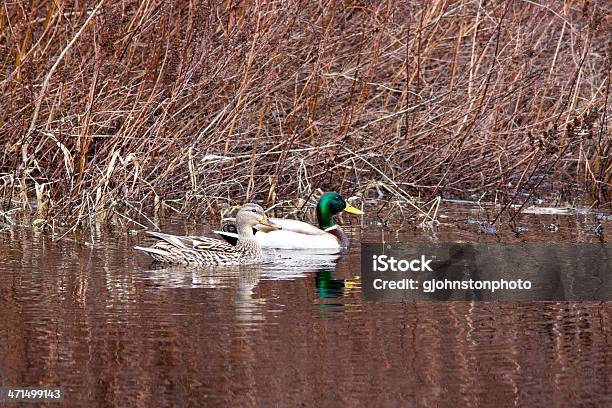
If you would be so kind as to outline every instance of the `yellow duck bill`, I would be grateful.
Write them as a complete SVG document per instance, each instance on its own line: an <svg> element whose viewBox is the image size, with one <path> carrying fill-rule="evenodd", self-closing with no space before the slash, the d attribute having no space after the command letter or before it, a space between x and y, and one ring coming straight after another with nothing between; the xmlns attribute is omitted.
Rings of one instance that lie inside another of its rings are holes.
<svg viewBox="0 0 612 408"><path fill-rule="evenodd" d="M345 211L345 212L357 215L362 215L365 213L360 210L352 206L347 202L346 201L346 205L344 209L342 210Z"/></svg>

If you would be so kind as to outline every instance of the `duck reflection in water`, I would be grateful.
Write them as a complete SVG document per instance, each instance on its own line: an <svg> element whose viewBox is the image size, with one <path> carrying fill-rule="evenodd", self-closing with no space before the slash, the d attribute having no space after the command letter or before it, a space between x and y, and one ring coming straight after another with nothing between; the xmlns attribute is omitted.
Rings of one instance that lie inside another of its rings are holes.
<svg viewBox="0 0 612 408"><path fill-rule="evenodd" d="M333 275L335 268L327 267L318 270L315 275L316 287L316 294L319 300L318 305L319 311L324 314L326 318L332 317L328 313L336 314L344 311L345 298L353 288L358 288L360 284L358 280L354 279L335 279Z"/></svg>
<svg viewBox="0 0 612 408"><path fill-rule="evenodd" d="M147 269L142 271L154 286L161 288L171 288L210 289L235 288L234 300L236 321L250 327L254 327L265 319L265 315L262 309L266 302L266 298L259 298L254 295L255 289L260 281L261 271L261 265L247 265L207 268L176 265L153 264Z"/></svg>
<svg viewBox="0 0 612 408"><path fill-rule="evenodd" d="M290 280L306 278L315 275L318 298L324 300L319 305L321 312L341 311L343 307L341 299L347 289L356 285L352 280L333 279L332 275L341 256L337 253L331 254L319 251L314 252L298 251L280 251L276 254L267 254L275 261L256 265L248 265L213 267L195 267L176 265L153 264L142 271L145 278L154 286L162 288L172 288L211 289L234 288L235 317L238 324L250 329L259 329L265 320L267 299L257 290L262 277L267 280ZM329 303L323 299L337 299ZM201 295L207 298L208 292Z"/></svg>
<svg viewBox="0 0 612 408"><path fill-rule="evenodd" d="M261 274L261 270L259 266L248 268L242 268L236 282L235 301L235 312L236 320L242 325L246 326L251 329L256 329L259 323L261 323L265 320L265 316L263 309L266 303L266 298L254 297L255 290L259 283Z"/></svg>

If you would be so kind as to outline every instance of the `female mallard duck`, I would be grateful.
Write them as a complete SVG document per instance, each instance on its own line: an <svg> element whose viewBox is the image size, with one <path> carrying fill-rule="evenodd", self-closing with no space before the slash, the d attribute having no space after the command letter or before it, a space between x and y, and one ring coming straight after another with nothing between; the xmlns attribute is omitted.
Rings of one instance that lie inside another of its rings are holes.
<svg viewBox="0 0 612 408"><path fill-rule="evenodd" d="M260 225L255 227L254 235L255 239L262 247L282 249L338 249L348 247L349 242L347 237L339 226L335 224L333 216L343 211L361 216L363 212L351 206L338 193L324 193L318 201L316 211L319 228L304 222L296 220L272 218L274 224L280 226L283 230L273 230ZM239 234L230 231L235 229L234 225L225 225L222 231L214 231L234 246L239 238Z"/></svg>
<svg viewBox="0 0 612 408"><path fill-rule="evenodd" d="M203 266L252 264L261 262L261 249L259 244L254 238L253 231L254 227L260 225L272 230L281 228L265 217L263 208L255 204L245 204L239 210L236 217L237 231L237 243L235 247L220 240L206 237L178 236L151 231L147 231L148 234L160 240L150 247L134 247L150 255L155 261L165 263L199 265Z"/></svg>

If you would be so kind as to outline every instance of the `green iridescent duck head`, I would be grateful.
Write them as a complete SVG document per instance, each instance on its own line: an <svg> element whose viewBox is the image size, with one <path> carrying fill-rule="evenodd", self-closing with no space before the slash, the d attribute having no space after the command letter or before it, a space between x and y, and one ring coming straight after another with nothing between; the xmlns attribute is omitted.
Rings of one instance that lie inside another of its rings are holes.
<svg viewBox="0 0 612 408"><path fill-rule="evenodd" d="M359 215L363 215L363 212L353 207L347 202L337 193L333 192L329 192L322 195L319 200L316 208L318 222L321 229L326 230L335 226L333 216L343 211L353 214Z"/></svg>

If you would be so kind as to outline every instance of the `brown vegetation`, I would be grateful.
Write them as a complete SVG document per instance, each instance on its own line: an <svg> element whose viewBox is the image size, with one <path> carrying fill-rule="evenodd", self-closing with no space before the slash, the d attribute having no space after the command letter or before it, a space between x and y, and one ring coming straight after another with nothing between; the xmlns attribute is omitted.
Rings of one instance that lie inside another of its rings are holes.
<svg viewBox="0 0 612 408"><path fill-rule="evenodd" d="M153 207L202 212L221 204L263 199L266 205L310 194L316 188L340 190L347 195L378 190L393 197L469 196L489 192L511 200L542 185L543 175L559 192L574 184L585 188L598 204L610 199L612 164L609 127L610 23L606 1L450 1L300 1L228 0L223 1L153 0L26 1L8 0L0 8L0 178L1 212L19 206L36 208L46 219L61 216L74 220L151 212Z"/></svg>

